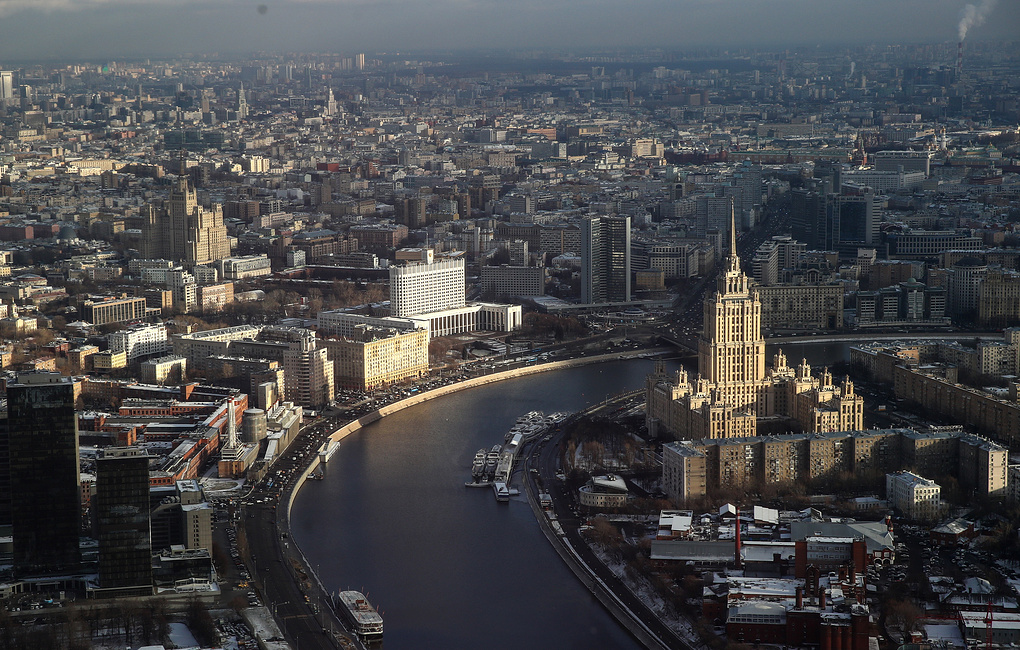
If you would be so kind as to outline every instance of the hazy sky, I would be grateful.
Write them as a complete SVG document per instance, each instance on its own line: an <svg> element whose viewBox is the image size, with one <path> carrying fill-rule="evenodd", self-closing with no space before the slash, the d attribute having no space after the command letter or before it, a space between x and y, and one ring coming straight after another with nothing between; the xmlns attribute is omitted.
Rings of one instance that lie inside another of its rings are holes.
<svg viewBox="0 0 1020 650"><path fill-rule="evenodd" d="M819 44L953 42L968 2L953 0L0 0L0 67L5 61L43 58L80 59L170 55L188 53L244 53L258 51L388 51L498 47L546 48L656 45L673 48L754 45L788 47ZM1016 39L1020 31L1020 0L972 0L974 7L993 6L987 21L973 26L967 39L980 40Z"/></svg>

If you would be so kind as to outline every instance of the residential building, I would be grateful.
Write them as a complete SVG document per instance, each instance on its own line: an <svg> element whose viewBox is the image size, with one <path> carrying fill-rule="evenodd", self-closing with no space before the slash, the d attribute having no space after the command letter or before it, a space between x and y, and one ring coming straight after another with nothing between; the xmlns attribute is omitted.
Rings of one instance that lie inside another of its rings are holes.
<svg viewBox="0 0 1020 650"><path fill-rule="evenodd" d="M1007 463L1008 450L986 439L959 431L915 431L907 429L882 429L819 433L776 435L672 442L663 446L663 489L671 499L681 502L714 494L719 490L757 489L762 486L801 483L825 486L852 478L862 487L879 490L886 480L886 475L909 467L930 475L956 477L963 489L982 496L1007 497L1013 485Z"/></svg>
<svg viewBox="0 0 1020 650"><path fill-rule="evenodd" d="M423 329L404 331L374 327L362 324L355 327L351 336L337 339L322 339L318 342L325 347L334 366L335 379L337 386L365 391L410 379L416 379L428 373L428 332Z"/></svg>
<svg viewBox="0 0 1020 650"><path fill-rule="evenodd" d="M176 384L185 380L187 369L187 359L181 356L169 355L144 361L140 365L139 379L144 382L155 384Z"/></svg>
<svg viewBox="0 0 1020 650"><path fill-rule="evenodd" d="M907 518L919 521L928 521L933 520L939 515L940 497L940 486L935 482L908 471L901 471L892 474L888 474L886 478L886 497L891 506L902 512Z"/></svg>
<svg viewBox="0 0 1020 650"><path fill-rule="evenodd" d="M485 292L492 292L497 298L502 299L509 297L545 295L545 267L516 266L502 265L500 266L483 266L480 273L479 288Z"/></svg>
<svg viewBox="0 0 1020 650"><path fill-rule="evenodd" d="M313 332L306 330L295 333L283 354L284 381L285 399L298 405L316 409L326 407L333 399L335 394L334 385L334 363L329 360L327 348L318 346L318 340Z"/></svg>
<svg viewBox="0 0 1020 650"><path fill-rule="evenodd" d="M170 348L166 326L159 324L142 324L112 333L108 336L110 350L114 352L125 352L126 360L129 364L140 358L166 353Z"/></svg>
<svg viewBox="0 0 1020 650"><path fill-rule="evenodd" d="M786 284L757 287L762 306L762 326L768 329L834 330L843 328L844 290L843 285L838 283L791 285Z"/></svg>

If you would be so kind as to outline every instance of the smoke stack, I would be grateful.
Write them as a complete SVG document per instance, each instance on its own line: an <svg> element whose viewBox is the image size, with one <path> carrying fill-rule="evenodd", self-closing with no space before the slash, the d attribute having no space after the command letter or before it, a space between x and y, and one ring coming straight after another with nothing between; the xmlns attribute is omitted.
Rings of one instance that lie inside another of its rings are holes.
<svg viewBox="0 0 1020 650"><path fill-rule="evenodd" d="M796 609L803 609L803 591L804 591L803 587L799 586L796 589Z"/></svg>
<svg viewBox="0 0 1020 650"><path fill-rule="evenodd" d="M826 607L826 589L824 586L819 588L819 608L823 611Z"/></svg>
<svg viewBox="0 0 1020 650"><path fill-rule="evenodd" d="M740 514L739 507L736 507L736 515L735 524L736 528L735 545L735 562L737 567L741 568L741 541L740 518Z"/></svg>
<svg viewBox="0 0 1020 650"><path fill-rule="evenodd" d="M958 44L958 52L956 68L957 79L959 79L962 74L963 56L963 41L961 40Z"/></svg>

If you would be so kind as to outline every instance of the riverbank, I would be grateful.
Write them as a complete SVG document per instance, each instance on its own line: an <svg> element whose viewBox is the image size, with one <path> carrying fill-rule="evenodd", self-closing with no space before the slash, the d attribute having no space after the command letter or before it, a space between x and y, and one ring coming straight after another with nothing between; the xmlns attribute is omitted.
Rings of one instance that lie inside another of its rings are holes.
<svg viewBox="0 0 1020 650"><path fill-rule="evenodd" d="M320 442L324 440L329 444L340 441L364 427L403 410L437 398L472 389L487 386L511 379L547 372L666 353L671 350L664 348L629 351L587 356L546 363L525 366L461 381L437 388L426 393L413 395L394 403L384 405L341 427L324 439L318 438ZM288 569L293 565L293 570L288 571L289 579L300 584L302 589L312 602L328 603L327 591L323 585L313 562L309 561L306 550L298 545L292 533L292 517L297 496L311 475L323 470L329 476L329 467L340 459L333 459L323 467L317 454L311 457L303 470L295 470L294 480L280 499L278 509L272 514L279 533L274 551L266 555L270 557L280 555L286 558ZM338 576L327 574L332 585L338 582ZM339 577L340 583L344 582L347 578ZM322 562L321 558L316 558L316 562ZM302 638L302 648L306 642ZM602 371L593 371L597 375ZM316 555L313 548L312 556Z"/></svg>
<svg viewBox="0 0 1020 650"><path fill-rule="evenodd" d="M337 442L366 426L384 417L413 406L457 392L519 377L545 372L607 362L608 361L641 358L674 352L673 348L661 347L656 348L574 358L560 361L552 361L485 375L450 384L425 392L409 396L399 401L383 406L340 428L329 436L328 442ZM306 474L318 467L317 459L309 468Z"/></svg>
<svg viewBox="0 0 1020 650"><path fill-rule="evenodd" d="M649 650L664 650L673 647L642 621L640 616L619 597L600 575L600 571L584 559L568 538L555 512L543 510L537 495L538 489L531 469L542 471L536 457L541 455L544 446L537 441L532 443L522 465L530 469L523 474L523 481L529 504L544 535L562 560L575 576L592 594L615 619ZM618 401L635 394L631 393L606 404L596 405L572 417L592 415ZM561 433L541 439L551 442L550 447L555 448ZM546 482L553 479L546 473L541 476ZM682 639L675 637L676 642L683 643Z"/></svg>

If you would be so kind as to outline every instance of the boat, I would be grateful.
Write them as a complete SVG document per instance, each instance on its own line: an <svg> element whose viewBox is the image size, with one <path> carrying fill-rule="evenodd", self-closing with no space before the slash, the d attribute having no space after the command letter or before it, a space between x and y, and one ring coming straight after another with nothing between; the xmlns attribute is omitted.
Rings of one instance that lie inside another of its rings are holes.
<svg viewBox="0 0 1020 650"><path fill-rule="evenodd" d="M339 592L337 610L352 624L352 629L366 642L381 640L383 636L383 621L382 617L361 592L351 590Z"/></svg>
<svg viewBox="0 0 1020 650"><path fill-rule="evenodd" d="M500 456L500 452L502 448L501 445L494 445L494 447L490 450L486 456L486 460L484 468L484 474L489 475L494 473L498 464Z"/></svg>
<svg viewBox="0 0 1020 650"><path fill-rule="evenodd" d="M521 428L528 428L544 420L545 416L541 411L531 411L517 418L516 425Z"/></svg>
<svg viewBox="0 0 1020 650"><path fill-rule="evenodd" d="M323 480L324 478L324 473L320 471L321 472L316 472L308 475L308 479L313 480Z"/></svg>
<svg viewBox="0 0 1020 650"><path fill-rule="evenodd" d="M328 463L338 450L340 445L339 441L332 440L328 440L322 444L319 449L319 459L322 464Z"/></svg>
<svg viewBox="0 0 1020 650"><path fill-rule="evenodd" d="M510 492L506 483L499 481L494 483L493 484L493 488L497 502L509 502Z"/></svg>
<svg viewBox="0 0 1020 650"><path fill-rule="evenodd" d="M483 474L486 462L486 451L483 448L476 453L472 463L472 477L476 479L480 478Z"/></svg>

